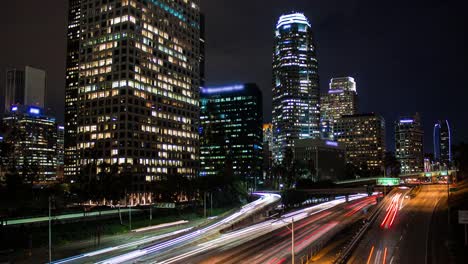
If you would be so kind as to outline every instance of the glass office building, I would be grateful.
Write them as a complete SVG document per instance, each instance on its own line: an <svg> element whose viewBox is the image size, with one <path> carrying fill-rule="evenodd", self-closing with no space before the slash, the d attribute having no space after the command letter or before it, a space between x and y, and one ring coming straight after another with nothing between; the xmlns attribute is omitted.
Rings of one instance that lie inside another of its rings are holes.
<svg viewBox="0 0 468 264"><path fill-rule="evenodd" d="M67 167L67 174L74 175L80 174L75 168L93 168L88 173L99 173L99 164L115 165L121 168L131 168L133 196L130 203L145 203L151 200L147 183L160 180L177 174L186 177L198 176L199 160L199 139L198 135L200 76L200 16L199 1L189 0L176 1L164 0L153 0L141 1L129 0L107 1L82 0L71 1L69 19L69 40L67 65L65 158Z"/></svg>
<svg viewBox="0 0 468 264"><path fill-rule="evenodd" d="M423 137L424 135L421 124L421 119L418 113L413 116L402 117L395 122L395 143L396 157L401 166L401 173L404 174L423 172L424 168Z"/></svg>
<svg viewBox="0 0 468 264"><path fill-rule="evenodd" d="M262 128L263 124L262 109L262 94L256 84L242 84L229 86L208 88L203 88L201 94L201 126L200 130L201 140L201 176L213 175L218 176L224 176L232 172L232 176L238 177L246 181L251 184L255 184L258 179L262 176L262 169L263 145L262 136L263 132Z"/></svg>
<svg viewBox="0 0 468 264"><path fill-rule="evenodd" d="M319 103L320 97L319 88L318 65L316 55L316 51L315 40L313 36L311 25L307 18L302 13L291 13L280 17L276 26L275 33L275 39L273 59L273 107L272 114L274 133L274 149L273 153L275 162L281 162L285 155L287 148L293 150L295 140L306 138L320 138L320 133L319 128L320 116Z"/></svg>

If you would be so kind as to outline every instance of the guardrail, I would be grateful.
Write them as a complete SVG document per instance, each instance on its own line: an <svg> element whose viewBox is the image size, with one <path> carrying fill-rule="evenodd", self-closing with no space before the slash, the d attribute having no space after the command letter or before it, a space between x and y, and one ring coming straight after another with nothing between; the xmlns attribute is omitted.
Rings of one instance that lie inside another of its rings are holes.
<svg viewBox="0 0 468 264"><path fill-rule="evenodd" d="M354 236L342 252L343 253L339 253L339 256L335 259L334 264L343 264L347 261L351 254L358 244L371 225L372 225L377 218L379 214L382 209L384 204L383 200L382 200L372 213L372 215L367 219L369 219L360 229Z"/></svg>

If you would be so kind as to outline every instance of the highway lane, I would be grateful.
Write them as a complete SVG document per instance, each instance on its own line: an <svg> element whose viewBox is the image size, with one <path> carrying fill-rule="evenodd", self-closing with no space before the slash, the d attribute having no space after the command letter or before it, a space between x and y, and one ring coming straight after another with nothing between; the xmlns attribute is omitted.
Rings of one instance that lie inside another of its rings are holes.
<svg viewBox="0 0 468 264"><path fill-rule="evenodd" d="M367 197L365 195L352 196L350 200L357 200L346 204L344 198L325 203L284 215L279 219L273 219L236 231L223 235L218 238L182 249L162 254L149 255L137 259L141 263L260 263L268 263L276 260L285 262L289 261L291 254L291 233L287 227L294 219L295 239L295 252L300 253L324 235L329 235L331 231L335 229L349 221L354 221L360 214L361 210L375 203L377 197Z"/></svg>
<svg viewBox="0 0 468 264"><path fill-rule="evenodd" d="M421 187L420 192L412 199L408 198L408 194L409 190L400 189L394 192L384 200L384 206L376 220L368 231L351 257L348 263L380 263L384 264L389 263L395 264L400 263L426 263L429 228L434 209L438 201L444 194L444 190L443 186L437 185L426 185Z"/></svg>
<svg viewBox="0 0 468 264"><path fill-rule="evenodd" d="M119 263L137 258L146 254L157 253L172 249L195 241L219 232L223 228L264 208L279 201L281 196L277 194L263 193L256 193L260 198L244 206L238 211L207 226L196 230L191 228L182 230L159 236L153 236L134 242L112 247L102 249L74 256L53 262L54 264L77 263ZM143 246L145 249L138 249Z"/></svg>

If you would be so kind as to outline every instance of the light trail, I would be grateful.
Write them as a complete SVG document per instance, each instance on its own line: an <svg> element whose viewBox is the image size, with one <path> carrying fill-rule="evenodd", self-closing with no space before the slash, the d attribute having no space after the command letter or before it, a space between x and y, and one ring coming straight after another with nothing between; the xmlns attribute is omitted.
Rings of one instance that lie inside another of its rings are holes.
<svg viewBox="0 0 468 264"><path fill-rule="evenodd" d="M372 246L372 247L369 254L367 262L367 264L371 264L370 263L374 250L374 246Z"/></svg>
<svg viewBox="0 0 468 264"><path fill-rule="evenodd" d="M386 264L387 252L387 246L384 250L383 263L384 264Z"/></svg>
<svg viewBox="0 0 468 264"><path fill-rule="evenodd" d="M386 211L387 212L380 226L382 228L390 228L393 224L394 221L396 217L397 212L402 208L402 195L399 193L392 196L392 198L390 204L387 208Z"/></svg>
<svg viewBox="0 0 468 264"><path fill-rule="evenodd" d="M213 232L221 230L224 227L228 226L245 215L263 207L269 204L271 204L279 200L281 196L277 194L263 193L253 193L256 195L260 196L260 198L244 206L237 212L209 226L185 235L142 249L137 250L99 262L101 264L115 264L124 262L139 257L157 252L174 246L178 246L185 242L189 242L202 237Z"/></svg>
<svg viewBox="0 0 468 264"><path fill-rule="evenodd" d="M158 262L159 264L179 263L183 260L209 250L216 248L229 242L244 240L250 241L260 236L289 225L292 221L296 222L308 217L315 215L316 216L304 223L299 224L295 229L296 230L301 228L308 224L323 218L331 214L331 212L322 212L340 204L346 203L346 199L342 198L306 208L283 215L283 217L279 219L270 220L226 234L225 234L218 238L198 245L190 251ZM323 226L320 229L307 237L309 244L336 226L339 222L334 222L331 224ZM367 194L357 194L349 197L349 201L360 199L367 196ZM285 244L273 252L280 252L289 246L289 253L290 249L290 244ZM280 236L284 236L291 231L286 230L277 234ZM270 258L270 262L275 261L279 259L277 257L276 260Z"/></svg>

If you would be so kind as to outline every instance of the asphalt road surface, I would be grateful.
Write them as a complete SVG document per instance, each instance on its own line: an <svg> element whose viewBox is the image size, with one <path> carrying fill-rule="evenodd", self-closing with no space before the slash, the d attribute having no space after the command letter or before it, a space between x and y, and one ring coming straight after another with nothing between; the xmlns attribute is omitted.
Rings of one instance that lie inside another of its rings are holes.
<svg viewBox="0 0 468 264"><path fill-rule="evenodd" d="M352 255L348 263L357 264L367 263L396 264L400 263L404 264L409 263L413 264L426 263L428 257L429 235L431 219L438 202L446 193L446 187L442 185L424 185L414 197L409 196L409 190L405 189L400 189L394 192L384 200L384 206L379 215Z"/></svg>

